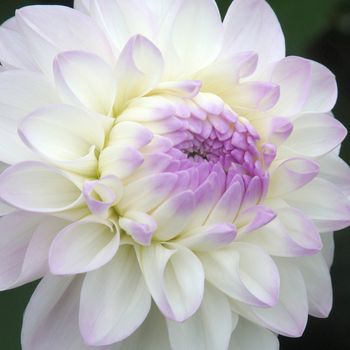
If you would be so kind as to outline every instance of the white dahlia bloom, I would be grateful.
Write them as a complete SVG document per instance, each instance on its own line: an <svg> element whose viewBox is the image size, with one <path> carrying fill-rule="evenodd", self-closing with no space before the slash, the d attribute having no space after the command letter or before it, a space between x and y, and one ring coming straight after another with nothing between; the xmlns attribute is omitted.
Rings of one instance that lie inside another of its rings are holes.
<svg viewBox="0 0 350 350"><path fill-rule="evenodd" d="M297 337L303 334L308 315L325 318L331 309L332 291L329 272L333 251L332 232L350 224L350 170L338 156L339 147L347 131L331 114L337 95L336 79L323 65L298 57L285 57L284 37L275 15L265 0L234 0L222 22L215 0L76 0L74 9L58 6L32 6L23 8L0 28L0 159L4 166L0 179L1 217L0 224L0 289L9 289L43 277L25 311L22 334L22 350L75 350L92 349L115 350L278 350L278 335Z"/></svg>

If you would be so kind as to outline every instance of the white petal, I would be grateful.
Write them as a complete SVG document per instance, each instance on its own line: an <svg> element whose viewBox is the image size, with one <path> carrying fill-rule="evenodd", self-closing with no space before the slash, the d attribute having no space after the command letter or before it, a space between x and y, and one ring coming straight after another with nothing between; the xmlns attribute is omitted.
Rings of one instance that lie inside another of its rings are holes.
<svg viewBox="0 0 350 350"><path fill-rule="evenodd" d="M177 176L172 173L159 173L161 174L156 174L145 177L130 183L125 186L123 199L117 206L123 211L141 211L147 212L156 207L165 200L176 184Z"/></svg>
<svg viewBox="0 0 350 350"><path fill-rule="evenodd" d="M21 161L35 159L35 155L27 148L19 138L17 134L17 128L19 120L35 109L44 105L60 102L52 85L39 73L16 70L12 71L1 72L0 87L0 137L2 141L0 149L0 160L10 164Z"/></svg>
<svg viewBox="0 0 350 350"><path fill-rule="evenodd" d="M161 52L159 50L153 43L141 35L138 35L131 38L124 47L119 57L116 68L117 75L116 79L117 87L117 96L116 101L118 110L130 99L144 95L155 87L159 82L163 73L163 68L164 64Z"/></svg>
<svg viewBox="0 0 350 350"><path fill-rule="evenodd" d="M332 307L332 302L333 300L332 293L333 295L331 278L328 267L324 258L321 253L312 256L299 258L297 264L303 276L306 288L309 306L309 312L312 316L319 317L328 317Z"/></svg>
<svg viewBox="0 0 350 350"><path fill-rule="evenodd" d="M180 234L191 218L195 207L195 200L194 195L192 191L185 191L171 197L161 205L152 213L152 217L157 223L157 229L155 232L155 236L157 239L166 241L171 239L175 237Z"/></svg>
<svg viewBox="0 0 350 350"><path fill-rule="evenodd" d="M276 305L269 308L254 308L242 304L240 305L236 302L230 303L234 310L253 322L257 323L267 328L276 333L291 337L300 337L304 330L307 322L308 314L308 305L305 284L302 276L298 268L297 268L287 260L278 259L276 262L278 266L279 272L281 279L281 285L279 301Z"/></svg>
<svg viewBox="0 0 350 350"><path fill-rule="evenodd" d="M204 274L202 266L198 258L188 249L169 244L167 248L160 244L156 244L139 250L139 262L144 275L147 286L152 295L153 299L163 314L169 319L181 322L192 316L196 312L200 305L202 300L204 289Z"/></svg>
<svg viewBox="0 0 350 350"><path fill-rule="evenodd" d="M277 336L271 332L266 329L251 322L241 317L232 335L230 345L228 350L279 350L279 342Z"/></svg>
<svg viewBox="0 0 350 350"><path fill-rule="evenodd" d="M291 116L300 112L304 106L310 93L311 83L311 63L307 60L295 56L291 56L282 60L276 64L272 73L271 82L280 86L280 98L278 102L271 111L274 115Z"/></svg>
<svg viewBox="0 0 350 350"><path fill-rule="evenodd" d="M232 330L232 319L230 305L226 296L215 288L207 284L205 287L205 292L202 303L196 314L184 322L167 321L171 345L174 350L191 350L195 349L206 350L227 350Z"/></svg>
<svg viewBox="0 0 350 350"><path fill-rule="evenodd" d="M288 194L285 198L288 204L298 208L314 221L320 232L325 232L342 229L350 224L350 202L342 192L342 191L328 181L318 178L316 178L306 186L295 192Z"/></svg>
<svg viewBox="0 0 350 350"><path fill-rule="evenodd" d="M320 113L325 113L330 111L334 106L336 102L337 96L337 85L335 77L326 67L314 61L310 61L312 68L312 82L311 86L310 95L304 107L303 108L303 112Z"/></svg>
<svg viewBox="0 0 350 350"><path fill-rule="evenodd" d="M0 195L1 199L17 208L29 211L38 212L57 212L67 210L81 205L81 193L77 186L65 175L61 172L43 163L37 162L23 162L12 166L5 170L0 176Z"/></svg>
<svg viewBox="0 0 350 350"><path fill-rule="evenodd" d="M69 225L58 234L51 245L49 253L49 262L51 274L76 274L93 270L102 266L112 259L119 247L119 232L114 232L112 225L105 219L87 218Z"/></svg>
<svg viewBox="0 0 350 350"><path fill-rule="evenodd" d="M43 276L48 270L47 260L49 247L53 238L66 223L65 221L54 218L43 218L43 216L19 211L6 216L0 219L1 232L0 239L0 264L1 268L0 275L0 289L2 290L15 287L37 279Z"/></svg>
<svg viewBox="0 0 350 350"><path fill-rule="evenodd" d="M182 1L180 7L177 12L172 14L174 18L168 38L171 37L173 47L186 72L193 73L213 62L219 53L222 41L222 24L220 14L215 1L211 0L192 0L188 1ZM171 11L168 16L171 17ZM165 20L172 21L169 18Z"/></svg>
<svg viewBox="0 0 350 350"><path fill-rule="evenodd" d="M191 249L197 251L211 251L226 246L230 243L236 238L237 232L236 228L234 224L227 223L218 224L204 225L186 232L177 240L177 244L178 243Z"/></svg>
<svg viewBox="0 0 350 350"><path fill-rule="evenodd" d="M2 66L6 66L8 68L16 68L34 71L37 70L36 65L29 53L24 38L21 34L14 30L1 26L0 29L0 59Z"/></svg>
<svg viewBox="0 0 350 350"><path fill-rule="evenodd" d="M41 5L24 7L16 12L16 19L22 33L25 37L35 60L45 73L52 77L52 64L54 58L59 52L73 50L80 50L95 53L108 62L113 63L114 59L112 55L112 51L104 34L94 22L84 14L65 6L42 6Z"/></svg>
<svg viewBox="0 0 350 350"><path fill-rule="evenodd" d="M342 189L346 192L350 191L350 168L348 164L343 160L334 152L331 152L326 155L317 159L317 161L320 166L320 172L319 176L324 179L334 184L338 187Z"/></svg>
<svg viewBox="0 0 350 350"><path fill-rule="evenodd" d="M225 222L232 223L235 219L240 208L244 193L244 185L238 181L234 181L222 196L210 214L206 222L207 224Z"/></svg>
<svg viewBox="0 0 350 350"><path fill-rule="evenodd" d="M104 130L97 116L85 111L72 106L64 105L52 105L37 110L29 115L20 123L18 131L23 141L32 149L53 163L65 169L92 176L97 173L97 159L94 151L103 148L105 137Z"/></svg>
<svg viewBox="0 0 350 350"><path fill-rule="evenodd" d="M324 258L329 269L332 266L334 258L334 250L335 246L334 241L334 233L332 232L321 233L321 238L323 243L323 247L321 252Z"/></svg>
<svg viewBox="0 0 350 350"><path fill-rule="evenodd" d="M121 179L127 178L131 175L140 167L144 160L143 156L138 150L131 146L121 145L119 146L117 142L115 145L109 146L103 149L100 155L99 160L99 170L102 176L113 175Z"/></svg>
<svg viewBox="0 0 350 350"><path fill-rule="evenodd" d="M333 117L327 114L303 114L293 121L294 129L291 135L283 145L282 147L292 151L294 153L310 157L315 157L323 155L335 149L344 139L347 133L346 128L338 121Z"/></svg>
<svg viewBox="0 0 350 350"><path fill-rule="evenodd" d="M75 9L84 13L88 14L90 6L90 1L92 0L74 0L74 7Z"/></svg>
<svg viewBox="0 0 350 350"><path fill-rule="evenodd" d="M132 334L144 321L151 307L151 297L145 284L134 250L132 246L122 246L112 261L96 271L88 273L83 282L80 307L80 328L85 342L90 345L106 345L123 340Z"/></svg>
<svg viewBox="0 0 350 350"><path fill-rule="evenodd" d="M78 313L80 292L82 280L82 277L59 277L47 275L40 283L31 298L24 315L21 341L23 350L45 350L49 349L54 350L91 350L93 349L84 344L79 332Z"/></svg>
<svg viewBox="0 0 350 350"><path fill-rule="evenodd" d="M109 145L124 146L130 146L138 149L150 143L153 137L152 133L149 130L139 123L127 121L123 122L118 122L112 129L109 136Z"/></svg>
<svg viewBox="0 0 350 350"><path fill-rule="evenodd" d="M96 55L80 51L71 51L59 54L54 61L53 68L56 84L65 103L86 107L90 110L106 115L110 115L114 103L116 91L116 85L113 68Z"/></svg>
<svg viewBox="0 0 350 350"><path fill-rule="evenodd" d="M204 267L207 280L230 297L248 304L262 307L271 306L277 303L279 292L279 278L278 271L272 259L260 248L251 244L238 242L233 244L228 248L205 254L201 253L200 257Z"/></svg>
<svg viewBox="0 0 350 350"><path fill-rule="evenodd" d="M268 195L270 197L282 196L287 193L292 192L304 186L315 178L318 174L320 169L319 165L315 162L304 158L289 158L283 162L272 172L271 177Z"/></svg>
<svg viewBox="0 0 350 350"><path fill-rule="evenodd" d="M165 320L163 315L159 312L158 308L154 305L152 305L151 310L143 324L131 335L125 340L119 343L113 345L110 350L134 350L138 349L147 350L172 350L169 342L169 338Z"/></svg>
<svg viewBox="0 0 350 350"><path fill-rule="evenodd" d="M116 52L121 51L129 38L135 35L140 34L148 38L153 39L153 33L155 30L155 22L151 15L151 14L144 2L137 1L109 0L90 0L90 15L100 26L108 36L111 43L115 48Z"/></svg>
<svg viewBox="0 0 350 350"><path fill-rule="evenodd" d="M322 246L322 242L317 228L299 209L288 207L277 209L277 218L265 226L254 232L244 237L245 241L258 245L271 255L288 257L312 255L321 250Z"/></svg>
<svg viewBox="0 0 350 350"><path fill-rule="evenodd" d="M267 63L277 61L285 56L285 48L284 37L279 22L271 8L266 1L258 0L235 0L232 3L225 17L224 24L224 42L222 55L226 55L234 53L249 51L254 51L258 53L259 57L259 65L263 66Z"/></svg>

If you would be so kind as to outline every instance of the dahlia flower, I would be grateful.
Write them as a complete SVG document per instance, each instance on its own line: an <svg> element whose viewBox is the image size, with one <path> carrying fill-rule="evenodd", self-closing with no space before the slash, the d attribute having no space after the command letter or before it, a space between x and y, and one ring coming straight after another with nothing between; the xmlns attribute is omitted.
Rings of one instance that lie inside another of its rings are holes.
<svg viewBox="0 0 350 350"><path fill-rule="evenodd" d="M0 289L5 290L42 278L25 311L21 339L23 350L73 350L92 349L115 350L267 350L278 349L278 334L296 338L302 335L309 315L325 318L331 310L332 292L329 270L333 253L332 232L350 224L350 174L348 166L339 158L339 147L347 131L330 113L338 96L334 75L321 64L298 57L285 57L284 37L275 15L265 0L234 0L222 23L215 0L75 0L74 9L60 6L31 6L22 8L0 28L0 159L3 165L0 180L1 217L0 224Z"/></svg>

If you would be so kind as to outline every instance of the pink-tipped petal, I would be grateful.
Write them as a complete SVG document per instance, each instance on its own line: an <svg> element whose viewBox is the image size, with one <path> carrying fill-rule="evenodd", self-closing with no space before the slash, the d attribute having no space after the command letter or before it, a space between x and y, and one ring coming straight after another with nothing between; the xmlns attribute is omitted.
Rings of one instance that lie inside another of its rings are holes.
<svg viewBox="0 0 350 350"><path fill-rule="evenodd" d="M271 112L276 115L292 116L300 112L304 106L310 93L311 83L311 63L304 59L294 56L290 56L277 63L272 73L271 81L280 86L280 99Z"/></svg>
<svg viewBox="0 0 350 350"><path fill-rule="evenodd" d="M54 240L50 248L49 257L50 272L58 275L75 274L91 271L102 266L112 259L119 247L119 232L114 232L112 224L105 220L94 218L87 218L74 223L68 226L60 232Z"/></svg>
<svg viewBox="0 0 350 350"><path fill-rule="evenodd" d="M274 197L281 196L299 189L305 186L317 176L320 170L319 166L316 162L309 160L305 158L292 158L285 161L277 167L275 171L272 173L271 177L269 190L268 197Z"/></svg>

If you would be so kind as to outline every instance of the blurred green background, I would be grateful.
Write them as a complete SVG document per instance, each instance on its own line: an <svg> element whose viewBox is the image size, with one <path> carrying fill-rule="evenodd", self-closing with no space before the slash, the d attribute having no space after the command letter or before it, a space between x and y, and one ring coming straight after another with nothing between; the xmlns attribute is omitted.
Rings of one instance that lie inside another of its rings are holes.
<svg viewBox="0 0 350 350"><path fill-rule="evenodd" d="M285 34L288 54L299 55L319 61L329 67L337 76L339 88L339 99L334 112L339 120L350 130L350 0L268 0L278 16ZM281 350L314 350L345 350L350 349L350 279L349 271L350 265L350 229L336 233L336 247L335 260L332 269L332 275L334 287L334 305L333 310L329 318L325 320L310 318L308 326L303 337L298 339L289 339L281 337ZM12 291L8 291L0 293L0 350L20 350L20 331L23 312L32 292L36 284L31 284ZM73 1L25 0L0 0L0 22L14 15L15 9L26 5L41 4L62 4L70 6ZM342 156L350 164L350 143L349 138L343 143ZM223 15L231 1L217 0L218 4Z"/></svg>

